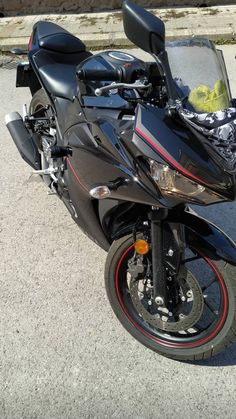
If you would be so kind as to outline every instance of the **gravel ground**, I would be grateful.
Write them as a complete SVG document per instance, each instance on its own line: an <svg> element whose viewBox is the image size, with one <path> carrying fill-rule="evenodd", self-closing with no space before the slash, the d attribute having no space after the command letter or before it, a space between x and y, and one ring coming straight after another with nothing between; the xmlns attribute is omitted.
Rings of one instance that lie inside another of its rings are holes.
<svg viewBox="0 0 236 419"><path fill-rule="evenodd" d="M137 419L160 418L213 418L223 416L229 418L235 417L236 345L213 359L194 365L175 362L157 355L139 344L123 329L114 316L105 295L103 272L106 254L80 232L59 200L53 196L48 196L44 184L28 181L30 169L21 159L4 125L4 114L13 110L21 110L21 103L29 103L30 97L27 89L14 90L15 70L0 69L0 121L1 179L2 189L0 201L0 305L1 309L0 336L0 418L40 418L44 419L63 418L133 418ZM236 239L235 216L235 204L230 203L200 210ZM235 46L224 48L233 89L236 95Z"/></svg>

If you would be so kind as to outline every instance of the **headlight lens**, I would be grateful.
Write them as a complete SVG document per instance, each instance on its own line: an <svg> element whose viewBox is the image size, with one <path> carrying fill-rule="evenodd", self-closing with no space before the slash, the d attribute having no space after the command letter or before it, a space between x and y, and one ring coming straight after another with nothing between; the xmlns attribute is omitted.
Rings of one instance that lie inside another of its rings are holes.
<svg viewBox="0 0 236 419"><path fill-rule="evenodd" d="M208 204L217 202L224 201L224 198L207 188L195 182L176 171L171 169L169 166L158 163L153 160L149 160L150 165L150 169L151 175L154 180L164 196L169 197L183 198L187 202L192 202L202 204Z"/></svg>

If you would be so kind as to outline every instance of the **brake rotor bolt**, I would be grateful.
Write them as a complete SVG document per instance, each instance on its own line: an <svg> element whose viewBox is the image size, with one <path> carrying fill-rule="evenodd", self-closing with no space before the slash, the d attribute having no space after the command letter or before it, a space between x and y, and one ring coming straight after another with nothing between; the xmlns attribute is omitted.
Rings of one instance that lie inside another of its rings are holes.
<svg viewBox="0 0 236 419"><path fill-rule="evenodd" d="M152 301L150 300L148 300L148 305L151 306L152 305Z"/></svg>
<svg viewBox="0 0 236 419"><path fill-rule="evenodd" d="M183 316L185 315L181 313L179 316L179 319L184 319L185 316Z"/></svg>
<svg viewBox="0 0 236 419"><path fill-rule="evenodd" d="M158 296L158 297L155 298L155 301L157 305L162 306L164 303L163 298Z"/></svg>
<svg viewBox="0 0 236 419"><path fill-rule="evenodd" d="M172 282L170 281L172 281L172 277L168 277L168 281Z"/></svg>
<svg viewBox="0 0 236 419"><path fill-rule="evenodd" d="M186 297L190 297L189 298L193 296L191 295L193 295L191 290L189 290L190 291L187 291L186 295L188 296Z"/></svg>
<svg viewBox="0 0 236 419"><path fill-rule="evenodd" d="M181 299L181 301L185 302L186 300L185 296L182 296Z"/></svg>
<svg viewBox="0 0 236 419"><path fill-rule="evenodd" d="M168 251L168 255L169 257L173 257L174 253L173 249L170 248Z"/></svg>
<svg viewBox="0 0 236 419"><path fill-rule="evenodd" d="M172 317L173 315L173 313L171 312L169 312L169 316Z"/></svg>

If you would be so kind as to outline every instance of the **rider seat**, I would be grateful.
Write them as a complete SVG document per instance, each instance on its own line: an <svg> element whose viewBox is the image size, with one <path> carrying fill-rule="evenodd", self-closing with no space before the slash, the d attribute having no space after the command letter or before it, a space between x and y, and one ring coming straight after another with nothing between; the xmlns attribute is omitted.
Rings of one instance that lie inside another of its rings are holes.
<svg viewBox="0 0 236 419"><path fill-rule="evenodd" d="M40 21L34 25L38 39L39 46L45 49L62 53L69 54L77 53L86 51L86 48L83 42L79 39L58 25L50 22Z"/></svg>
<svg viewBox="0 0 236 419"><path fill-rule="evenodd" d="M34 63L41 77L42 83L47 91L53 96L65 98L71 100L77 95L77 86L76 69L78 64L93 54L87 51L83 42L56 24L49 22L39 21L34 26L34 37L37 37L40 48L33 56Z"/></svg>

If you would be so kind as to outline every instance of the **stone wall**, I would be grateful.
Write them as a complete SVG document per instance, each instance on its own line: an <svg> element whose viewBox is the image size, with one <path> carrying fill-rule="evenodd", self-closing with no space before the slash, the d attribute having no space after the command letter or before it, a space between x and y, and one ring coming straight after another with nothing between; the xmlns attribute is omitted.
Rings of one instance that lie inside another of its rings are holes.
<svg viewBox="0 0 236 419"><path fill-rule="evenodd" d="M92 12L117 9L121 8L122 0L102 0L100 3L99 0L37 0L39 1L31 0L0 0L0 13L5 16L12 15L42 14L45 13L69 13ZM148 7L160 7L183 6L213 6L227 4L235 4L235 0L135 0L136 3Z"/></svg>

